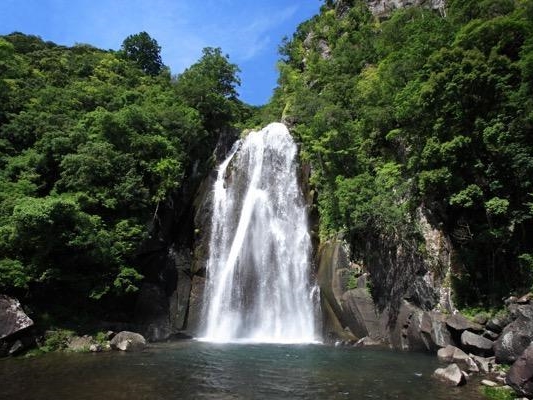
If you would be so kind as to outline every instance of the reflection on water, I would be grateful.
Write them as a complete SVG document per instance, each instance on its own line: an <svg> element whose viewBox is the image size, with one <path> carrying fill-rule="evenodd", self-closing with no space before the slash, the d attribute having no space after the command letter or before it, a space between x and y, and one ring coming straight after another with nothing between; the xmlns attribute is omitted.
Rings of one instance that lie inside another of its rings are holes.
<svg viewBox="0 0 533 400"><path fill-rule="evenodd" d="M434 381L430 373L439 366L434 357L423 354L402 353L385 350L341 349L315 345L297 346L273 345L219 345L196 342L176 342L155 345L141 353L61 354L51 354L31 359L8 359L0 361L0 399L26 400L101 399L117 400L192 399L403 399L407 400L428 399L456 399L479 400L483 398L478 392L476 382L461 388L450 388Z"/></svg>

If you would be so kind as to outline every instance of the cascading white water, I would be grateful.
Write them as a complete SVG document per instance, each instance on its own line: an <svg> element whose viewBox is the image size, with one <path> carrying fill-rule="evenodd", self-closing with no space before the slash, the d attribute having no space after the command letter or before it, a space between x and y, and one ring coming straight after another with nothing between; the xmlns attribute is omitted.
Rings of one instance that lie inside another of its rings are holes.
<svg viewBox="0 0 533 400"><path fill-rule="evenodd" d="M213 212L204 304L205 326L203 340L220 342L307 343L317 341L316 323L318 290L310 281L310 253L311 249L306 210L297 177L297 147L284 124L274 123L259 131L250 133L242 142L238 142L226 160L220 165L214 189Z"/></svg>

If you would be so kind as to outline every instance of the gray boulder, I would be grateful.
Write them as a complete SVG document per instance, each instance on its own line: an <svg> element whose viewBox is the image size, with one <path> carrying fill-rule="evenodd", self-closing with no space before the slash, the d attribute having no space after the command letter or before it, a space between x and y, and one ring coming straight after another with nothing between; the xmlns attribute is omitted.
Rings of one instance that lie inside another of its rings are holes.
<svg viewBox="0 0 533 400"><path fill-rule="evenodd" d="M506 314L494 317L487 322L486 327L488 330L498 334L502 332L502 331L508 324L512 322L512 318L510 314Z"/></svg>
<svg viewBox="0 0 533 400"><path fill-rule="evenodd" d="M439 368L434 372L434 376L438 379L450 385L454 386L458 386L462 385L466 383L466 379L460 368L459 368L457 364L451 364L445 368Z"/></svg>
<svg viewBox="0 0 533 400"><path fill-rule="evenodd" d="M533 397L533 343L528 346L511 367L506 377L506 383L512 387L516 392L529 398Z"/></svg>
<svg viewBox="0 0 533 400"><path fill-rule="evenodd" d="M342 315L343 319L346 323L350 330L356 336L360 338L369 337L375 341L381 341L385 335L382 333L378 317L378 314L371 296L368 290L359 288L350 290L343 294L341 299Z"/></svg>
<svg viewBox="0 0 533 400"><path fill-rule="evenodd" d="M138 351L142 351L146 346L146 342L145 338L141 335L137 333L126 331L121 331L110 341L110 345L113 350L118 350L132 352Z"/></svg>
<svg viewBox="0 0 533 400"><path fill-rule="evenodd" d="M466 330L475 332L479 332L483 331L483 326L477 323L471 321L461 314L458 313L451 316L446 319L446 325L450 328L458 332L462 332Z"/></svg>
<svg viewBox="0 0 533 400"><path fill-rule="evenodd" d="M439 361L450 363L465 362L469 357L465 352L458 348L454 346L449 345L445 347L438 350L437 354Z"/></svg>
<svg viewBox="0 0 533 400"><path fill-rule="evenodd" d="M533 305L520 305L512 312L518 315L516 319L504 328L499 338L494 343L494 350L497 362L510 364L516 361L533 340Z"/></svg>
<svg viewBox="0 0 533 400"><path fill-rule="evenodd" d="M5 339L19 332L32 326L33 322L23 311L19 301L4 295L0 295L0 340Z"/></svg>
<svg viewBox="0 0 533 400"><path fill-rule="evenodd" d="M473 333L469 331L464 331L461 336L461 343L463 347L468 351L476 355L481 356L489 356L493 354L493 341Z"/></svg>
<svg viewBox="0 0 533 400"><path fill-rule="evenodd" d="M488 373L492 372L494 364L494 359L493 357L489 358L482 357L471 354L469 356L472 358L477 365L481 373Z"/></svg>

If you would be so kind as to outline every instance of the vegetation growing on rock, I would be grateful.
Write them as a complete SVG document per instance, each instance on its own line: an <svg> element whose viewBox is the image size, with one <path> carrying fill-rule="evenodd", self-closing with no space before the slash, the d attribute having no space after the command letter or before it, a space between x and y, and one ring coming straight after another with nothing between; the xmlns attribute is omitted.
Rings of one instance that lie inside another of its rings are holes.
<svg viewBox="0 0 533 400"><path fill-rule="evenodd" d="M496 304L513 290L521 293L531 288L533 265L533 95L533 1L493 0L486 2L451 0L445 14L418 7L395 10L386 21L377 20L362 1L326 2L319 15L301 25L293 37L282 45L279 86L267 110L270 119L283 118L292 124L294 132L302 142L303 155L313 166L313 182L317 190L322 238L344 231L357 258L369 260L373 243L395 243L388 251L424 256L416 224L416 209L421 206L430 211L435 221L451 239L455 249L453 279L459 306Z"/></svg>
<svg viewBox="0 0 533 400"><path fill-rule="evenodd" d="M201 175L211 167L209 160L218 139L219 131L237 122L245 107L235 97L238 68L218 49L206 49L202 58L181 75L173 77L162 63L157 42L146 33L128 36L119 52L99 50L89 45L79 44L69 48L19 33L0 37L0 292L14 295L36 310L47 310L58 317L71 320L74 309L76 318L93 315L103 318L116 318L124 308L120 304L130 301L143 278L136 264L136 255L141 244L159 223L158 212L160 204L170 201L192 174Z"/></svg>

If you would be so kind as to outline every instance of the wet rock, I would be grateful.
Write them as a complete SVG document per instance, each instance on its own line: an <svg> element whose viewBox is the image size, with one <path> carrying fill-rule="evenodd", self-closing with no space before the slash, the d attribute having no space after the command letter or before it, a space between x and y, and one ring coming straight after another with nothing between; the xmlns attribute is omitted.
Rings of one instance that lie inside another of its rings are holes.
<svg viewBox="0 0 533 400"><path fill-rule="evenodd" d="M511 367L506 377L506 383L512 387L518 394L533 398L533 343L527 347Z"/></svg>
<svg viewBox="0 0 533 400"><path fill-rule="evenodd" d="M421 327L422 336L428 345L428 349L434 351L440 348L455 344L446 325L446 316L439 312L432 311L430 312L424 312L422 316Z"/></svg>
<svg viewBox="0 0 533 400"><path fill-rule="evenodd" d="M466 383L466 379L460 368L459 368L457 364L451 364L445 368L439 368L434 372L434 376L438 379L450 385L454 386L458 386L462 385Z"/></svg>
<svg viewBox="0 0 533 400"><path fill-rule="evenodd" d="M202 321L202 317L204 298L205 278L198 276L194 276L192 280L192 284L189 302L189 311L186 330L189 335L196 336L200 333Z"/></svg>
<svg viewBox="0 0 533 400"><path fill-rule="evenodd" d="M0 295L0 340L5 339L23 330L33 326L33 322L23 311L19 301L4 295Z"/></svg>
<svg viewBox="0 0 533 400"><path fill-rule="evenodd" d="M367 289L355 289L345 292L341 299L342 315L351 331L358 337L366 337L368 336L374 340L378 341L384 336L381 330L375 305L370 294Z"/></svg>
<svg viewBox="0 0 533 400"><path fill-rule="evenodd" d="M347 273L351 270L350 263L346 247L343 241L337 239L322 243L318 250L317 259L318 268L317 279L321 292L321 302L324 319L323 328L323 334L327 341L357 339L369 335L374 328L370 326L375 311L372 298L364 289L356 289L347 291ZM345 331L347 326L350 331Z"/></svg>
<svg viewBox="0 0 533 400"><path fill-rule="evenodd" d="M138 351L142 351L146 346L146 342L145 338L141 335L137 333L126 331L121 331L110 341L110 345L113 350L118 350L132 352Z"/></svg>
<svg viewBox="0 0 533 400"><path fill-rule="evenodd" d="M479 335L473 333L469 331L464 331L461 336L461 343L464 348L472 353L476 355L483 356L488 356L494 353L492 349L493 345L492 341Z"/></svg>
<svg viewBox="0 0 533 400"><path fill-rule="evenodd" d="M135 320L139 327L138 330L151 341L157 341L164 340L169 337L171 333L169 315L169 304L167 296L163 288L157 284L149 283L143 283L140 291L135 310Z"/></svg>
<svg viewBox="0 0 533 400"><path fill-rule="evenodd" d="M518 317L504 328L499 338L494 343L494 350L497 363L505 363L509 364L515 361L520 356L533 340L533 305L521 305L516 307L513 311Z"/></svg>
<svg viewBox="0 0 533 400"><path fill-rule="evenodd" d="M382 345L382 343L373 339L369 337L365 337L360 339L354 344L354 347L360 347L373 346L377 346Z"/></svg>
<svg viewBox="0 0 533 400"><path fill-rule="evenodd" d="M189 304L189 299L192 286L192 282L191 279L185 271L179 270L178 273L178 279L176 291L170 296L170 320L172 332L176 333L184 329L186 322L186 317Z"/></svg>

